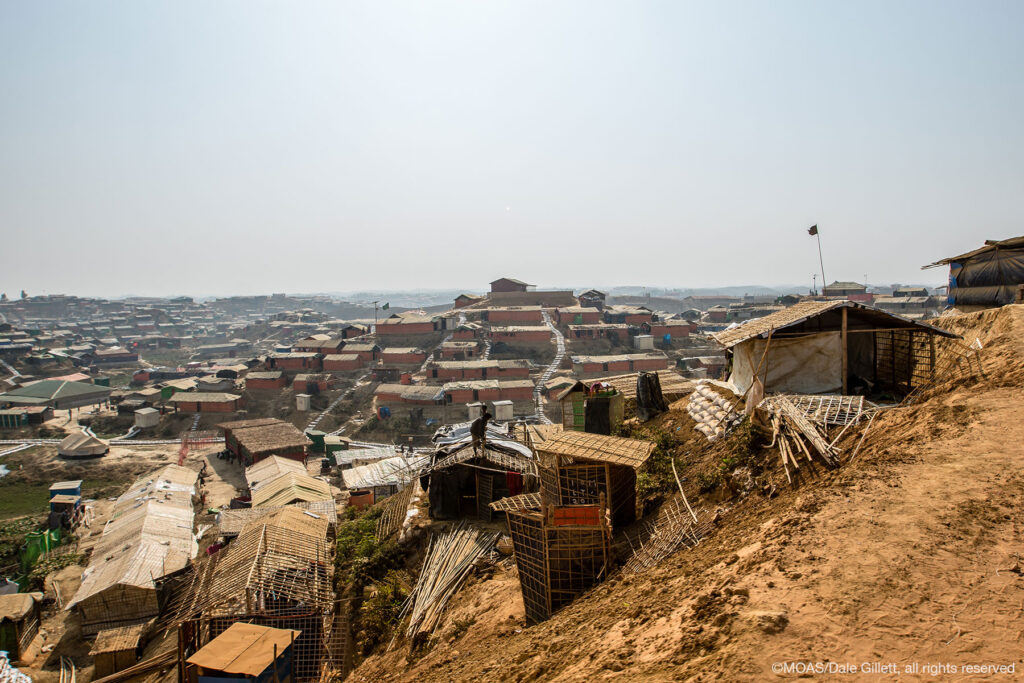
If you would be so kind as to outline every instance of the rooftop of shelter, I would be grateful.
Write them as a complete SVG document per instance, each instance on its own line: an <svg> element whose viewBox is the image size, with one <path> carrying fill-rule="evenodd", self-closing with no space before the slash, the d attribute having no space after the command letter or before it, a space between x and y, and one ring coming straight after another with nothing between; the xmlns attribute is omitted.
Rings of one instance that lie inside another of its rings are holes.
<svg viewBox="0 0 1024 683"><path fill-rule="evenodd" d="M284 506L296 500L306 501L327 500L332 500L330 486L327 482L310 476L304 472L283 472L264 481L251 491L251 502L253 507L272 506Z"/></svg>
<svg viewBox="0 0 1024 683"><path fill-rule="evenodd" d="M288 451L306 447L309 441L305 434L291 424L276 419L274 422L242 428L231 428L233 436L242 447L252 455L270 454L274 451ZM218 426L223 428L228 423L224 423Z"/></svg>
<svg viewBox="0 0 1024 683"><path fill-rule="evenodd" d="M610 464L621 465L637 468L644 464L656 448L656 443L626 438L572 431L564 431L549 436L542 442L534 445L538 452L552 454L564 459L605 462Z"/></svg>
<svg viewBox="0 0 1024 683"><path fill-rule="evenodd" d="M256 677L265 671L275 662L275 658L294 642L301 632L296 630L274 628L241 622L235 622L221 633L187 659L187 663L210 670L239 675L243 677Z"/></svg>
<svg viewBox="0 0 1024 683"><path fill-rule="evenodd" d="M492 332L539 332L541 331L550 333L549 327L542 325L538 326L492 326L491 328Z"/></svg>
<svg viewBox="0 0 1024 683"><path fill-rule="evenodd" d="M572 355L571 360L575 363L606 363L620 361L627 361L645 359L663 359L667 358L664 354L647 352L646 353L626 354L600 355Z"/></svg>
<svg viewBox="0 0 1024 683"><path fill-rule="evenodd" d="M1003 240L986 240L983 246L974 250L955 256L942 259L931 264L921 267L924 269L950 264L956 262L965 261L985 253L995 251L1006 249L1024 249L1024 235Z"/></svg>
<svg viewBox="0 0 1024 683"><path fill-rule="evenodd" d="M171 396L167 401L171 403L215 403L236 401L241 398L239 395L220 392L178 392Z"/></svg>
<svg viewBox="0 0 1024 683"><path fill-rule="evenodd" d="M814 334L829 331L835 331L841 328L841 310L847 309L847 330L884 329L920 329L943 337L958 338L956 334L937 327L864 304L842 300L800 302L790 307L763 317L754 319L714 334L712 338L727 348L756 337L765 337L783 330L793 334Z"/></svg>

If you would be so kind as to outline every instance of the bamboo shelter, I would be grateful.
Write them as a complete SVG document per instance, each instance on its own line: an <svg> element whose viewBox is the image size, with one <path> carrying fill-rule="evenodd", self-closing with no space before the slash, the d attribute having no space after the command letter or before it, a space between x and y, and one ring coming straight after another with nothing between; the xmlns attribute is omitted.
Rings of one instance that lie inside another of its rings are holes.
<svg viewBox="0 0 1024 683"><path fill-rule="evenodd" d="M557 610L606 577L611 559L610 530L600 516L595 524L555 525L553 519L545 517L544 513L522 509L506 511L521 587L527 622L533 624L546 620Z"/></svg>
<svg viewBox="0 0 1024 683"><path fill-rule="evenodd" d="M319 678L324 671L344 671L345 639L337 630L345 626L333 588L333 545L327 542L328 521L296 508L284 507L251 523L224 549L197 562L172 600L170 619L179 629L180 657L187 658L238 622L295 630L301 633L294 642L294 675L296 680L307 681Z"/></svg>
<svg viewBox="0 0 1024 683"><path fill-rule="evenodd" d="M230 681L251 681L255 683L290 683L293 679L293 658L296 639L301 634L295 630L266 627L238 622L233 624L186 660L186 680L195 680L199 683L226 683Z"/></svg>
<svg viewBox="0 0 1024 683"><path fill-rule="evenodd" d="M533 443L537 453L540 495L527 494L503 498L491 506L494 510L504 512L507 518L528 623L538 623L608 576L611 559L611 538L613 525L626 525L635 520L635 496L636 470L648 460L656 446L652 442L574 431L543 433L544 438Z"/></svg>
<svg viewBox="0 0 1024 683"><path fill-rule="evenodd" d="M94 658L94 680L114 674L135 665L138 661L138 655L141 650L142 638L147 624L138 624L130 626L125 626L99 631L89 654Z"/></svg>
<svg viewBox="0 0 1024 683"><path fill-rule="evenodd" d="M110 518L94 547L89 566L84 570L81 586L65 609L77 609L81 617L83 634L91 635L101 630L140 623L157 616L160 610L159 579L184 568L199 550L193 531L193 503L198 475L195 471L175 465L168 465L157 472L140 477L115 503Z"/></svg>
<svg viewBox="0 0 1024 683"><path fill-rule="evenodd" d="M958 335L933 325L903 317L864 304L843 300L804 302L712 335L726 349L732 365L729 382L744 394L757 380L763 387L764 393L783 392L802 394L850 393L853 383L905 394L931 382L941 373L938 357L940 340L958 340Z"/></svg>
<svg viewBox="0 0 1024 683"><path fill-rule="evenodd" d="M606 505L613 526L625 525L635 520L635 493L636 469L642 466L654 451L655 443L640 440L570 431L555 434L544 441L535 444L541 466L539 470L542 504L559 507Z"/></svg>
<svg viewBox="0 0 1024 683"><path fill-rule="evenodd" d="M41 613L40 604L44 595L38 593L20 593L0 595L0 650L7 652L12 662L23 658L29 650L31 644L38 633L41 621Z"/></svg>

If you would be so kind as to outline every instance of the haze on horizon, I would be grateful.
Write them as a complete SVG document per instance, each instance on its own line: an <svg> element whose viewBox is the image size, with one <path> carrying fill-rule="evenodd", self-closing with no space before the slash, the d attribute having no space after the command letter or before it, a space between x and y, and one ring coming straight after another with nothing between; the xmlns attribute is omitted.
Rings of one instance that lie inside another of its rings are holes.
<svg viewBox="0 0 1024 683"><path fill-rule="evenodd" d="M695 287L808 282L818 269L816 244L805 229L820 225L827 279L940 283L946 274L919 266L979 246L983 239L1021 235L1024 80L1021 75L1024 4L1017 2L532 2L128 2L95 2L5 3L0 10L0 291L111 296L469 288L480 291L495 277L510 276L541 284L573 282Z"/></svg>

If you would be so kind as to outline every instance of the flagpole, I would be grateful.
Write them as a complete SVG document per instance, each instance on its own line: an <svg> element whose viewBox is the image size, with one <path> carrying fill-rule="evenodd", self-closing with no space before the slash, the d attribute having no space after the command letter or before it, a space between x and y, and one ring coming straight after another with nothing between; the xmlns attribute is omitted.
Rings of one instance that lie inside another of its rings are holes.
<svg viewBox="0 0 1024 683"><path fill-rule="evenodd" d="M819 263L821 268L821 272L823 281L823 286L822 295L824 295L824 290L826 286L827 281L825 277L820 239L820 230L816 230L815 236L817 237L817 241L819 253Z"/></svg>

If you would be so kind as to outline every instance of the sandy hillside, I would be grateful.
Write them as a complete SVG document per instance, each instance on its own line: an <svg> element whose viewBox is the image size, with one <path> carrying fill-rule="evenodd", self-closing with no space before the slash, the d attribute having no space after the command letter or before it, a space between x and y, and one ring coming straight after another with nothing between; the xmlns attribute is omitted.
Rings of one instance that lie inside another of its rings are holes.
<svg viewBox="0 0 1024 683"><path fill-rule="evenodd" d="M1024 305L942 320L970 342L980 338L985 379L951 382L924 395L916 404L887 411L875 420L856 459L795 489L782 485L778 496L768 499L756 493L721 504L726 510L716 531L695 550L678 553L647 574L614 577L539 626L525 627L517 579L502 570L465 588L454 600L437 646L416 658L404 648L368 659L353 673L353 681L544 680L759 680L797 677L772 674L772 663L798 660L885 664L1015 664L1018 676L1024 676L1024 427ZM1015 678L966 675L960 672L953 679L1011 680ZM896 680L896 676L858 674L857 679ZM852 451L860 432L845 437L846 453ZM923 672L899 680L937 680ZM682 422L686 416L675 410L667 419ZM851 680L849 675L813 678Z"/></svg>

